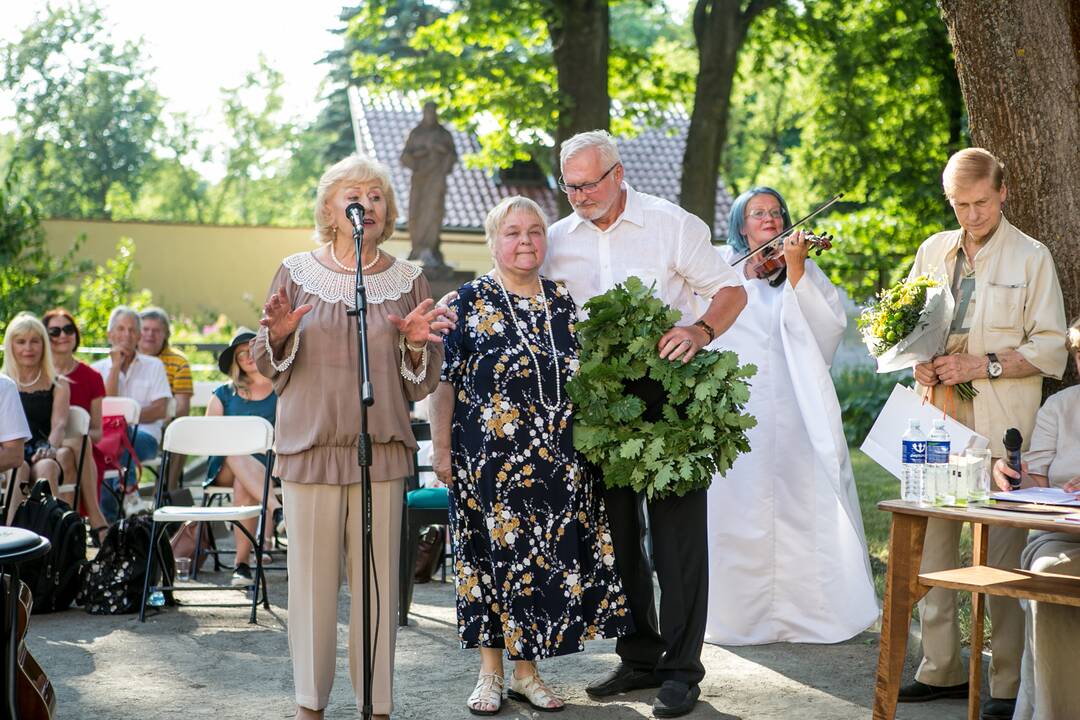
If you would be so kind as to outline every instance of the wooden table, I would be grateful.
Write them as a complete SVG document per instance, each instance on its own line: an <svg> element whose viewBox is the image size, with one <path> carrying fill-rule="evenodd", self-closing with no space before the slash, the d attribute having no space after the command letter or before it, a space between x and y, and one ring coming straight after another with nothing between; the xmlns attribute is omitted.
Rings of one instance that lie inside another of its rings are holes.
<svg viewBox="0 0 1080 720"><path fill-rule="evenodd" d="M988 526L1000 526L1080 534L1080 525L1053 522L1055 516L999 510L986 506L963 508L924 506L911 502L892 500L879 503L878 508L892 513L889 554L873 712L873 720L893 720L895 713L913 607L933 586L972 592L972 614L968 719L978 720L981 679L981 656L984 619L985 595L999 595L1080 607L1080 577L1017 570L1005 570L986 566ZM973 529L973 566L932 573L919 574L927 521L931 517L957 522L971 522Z"/></svg>

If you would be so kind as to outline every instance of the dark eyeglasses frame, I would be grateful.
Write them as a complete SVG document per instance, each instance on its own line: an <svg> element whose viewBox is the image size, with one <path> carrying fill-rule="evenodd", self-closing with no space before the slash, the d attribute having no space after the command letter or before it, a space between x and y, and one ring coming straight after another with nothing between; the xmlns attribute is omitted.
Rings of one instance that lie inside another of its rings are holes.
<svg viewBox="0 0 1080 720"><path fill-rule="evenodd" d="M561 175L557 183L559 189L568 195L573 191L578 191L590 194L596 190L599 185L621 162L616 162L599 178L595 181L578 185L568 184L564 182Z"/></svg>
<svg viewBox="0 0 1080 720"><path fill-rule="evenodd" d="M72 336L77 335L77 330L74 324L69 323L62 326L53 326L48 328L47 332L50 337L55 338L60 337L61 333Z"/></svg>

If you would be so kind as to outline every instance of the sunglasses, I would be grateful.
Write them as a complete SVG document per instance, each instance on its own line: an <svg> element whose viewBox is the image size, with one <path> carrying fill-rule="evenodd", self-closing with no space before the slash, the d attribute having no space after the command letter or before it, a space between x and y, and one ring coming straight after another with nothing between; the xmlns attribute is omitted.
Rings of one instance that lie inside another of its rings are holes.
<svg viewBox="0 0 1080 720"><path fill-rule="evenodd" d="M63 326L56 326L48 328L47 332L50 337L55 338L60 337L61 333L72 336L76 334L76 329L75 325L70 323Z"/></svg>

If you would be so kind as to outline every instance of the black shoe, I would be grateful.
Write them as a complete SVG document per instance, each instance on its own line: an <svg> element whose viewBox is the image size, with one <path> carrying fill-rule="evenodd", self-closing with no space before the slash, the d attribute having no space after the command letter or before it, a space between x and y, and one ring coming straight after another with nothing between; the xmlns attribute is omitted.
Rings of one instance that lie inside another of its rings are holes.
<svg viewBox="0 0 1080 720"><path fill-rule="evenodd" d="M250 566L246 563L238 563L231 577L231 585L235 587L245 587L253 584L253 576Z"/></svg>
<svg viewBox="0 0 1080 720"><path fill-rule="evenodd" d="M967 699L969 692L969 686L966 682L958 685L948 686L936 686L928 685L917 680L913 680L910 684L902 686L899 691L898 702L903 703L926 702L941 699Z"/></svg>
<svg viewBox="0 0 1080 720"><path fill-rule="evenodd" d="M700 688L696 684L692 686L680 681L669 680L663 683L652 706L654 716L660 718L672 718L681 716L690 712L696 703L700 694Z"/></svg>
<svg viewBox="0 0 1080 720"><path fill-rule="evenodd" d="M652 672L635 669L621 662L613 671L601 679L586 687L586 693L594 699L607 697L634 690L649 688L657 688L661 686L661 682Z"/></svg>
<svg viewBox="0 0 1080 720"><path fill-rule="evenodd" d="M988 702L983 705L981 711L981 720L1011 720L1015 711L1016 699L1000 699L991 697Z"/></svg>

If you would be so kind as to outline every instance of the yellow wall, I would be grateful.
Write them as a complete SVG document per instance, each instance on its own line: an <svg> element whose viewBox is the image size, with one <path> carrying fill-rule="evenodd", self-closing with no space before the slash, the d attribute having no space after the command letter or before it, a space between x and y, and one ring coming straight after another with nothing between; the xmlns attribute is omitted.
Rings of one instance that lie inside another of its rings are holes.
<svg viewBox="0 0 1080 720"><path fill-rule="evenodd" d="M170 312L191 315L209 310L225 313L234 323L253 326L272 278L282 259L288 255L314 247L311 228L244 227L74 220L50 220L44 222L49 248L55 254L66 252L79 234L87 235L80 255L100 264L114 255L118 238L129 237L136 243L134 285L151 290L155 301ZM461 233L443 233L442 247L446 260L457 269L479 274L491 268L491 260L483 236ZM408 235L400 231L382 247L398 257L407 257Z"/></svg>

